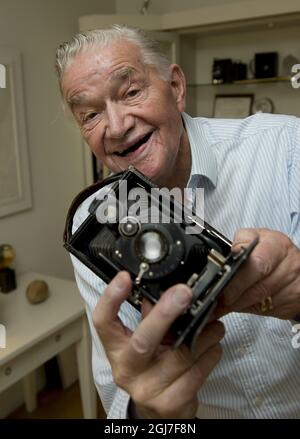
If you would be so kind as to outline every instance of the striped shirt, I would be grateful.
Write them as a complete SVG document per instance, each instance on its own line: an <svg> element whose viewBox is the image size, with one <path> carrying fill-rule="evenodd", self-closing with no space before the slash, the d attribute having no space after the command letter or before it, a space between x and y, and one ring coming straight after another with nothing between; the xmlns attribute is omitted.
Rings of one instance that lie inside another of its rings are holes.
<svg viewBox="0 0 300 439"><path fill-rule="evenodd" d="M190 142L192 157L192 168L188 186L194 189L198 187L204 188L205 204L205 220L232 240L237 229L245 227L262 227L280 231L288 235L296 245L300 248L300 119L291 116L259 114L240 120L193 118L183 113L183 118ZM292 344L292 322L272 318L238 313L232 313L222 318L226 328L226 335L222 341L223 357L199 391L199 408L197 416L203 418L300 418L300 376L299 371L300 349L295 349ZM110 366L98 336L93 326L91 316L105 284L85 266L72 256L76 280L80 291L85 301L93 341L92 362L95 383L108 418L126 418L129 395L114 384ZM126 302L121 305L120 317L126 326L134 330L140 319L140 314ZM84 201L75 214L73 232L87 216L93 196Z"/></svg>

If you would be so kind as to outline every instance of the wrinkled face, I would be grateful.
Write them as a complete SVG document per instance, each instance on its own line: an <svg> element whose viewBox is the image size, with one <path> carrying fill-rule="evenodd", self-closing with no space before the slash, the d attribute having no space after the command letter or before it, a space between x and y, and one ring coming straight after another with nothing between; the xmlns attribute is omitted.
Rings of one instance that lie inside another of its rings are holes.
<svg viewBox="0 0 300 439"><path fill-rule="evenodd" d="M96 156L115 173L126 169L131 164L161 186L172 184L175 176L183 172L182 159L187 161L188 142L181 118L185 103L185 83L183 74L178 65L170 65L170 80L163 80L154 67L146 66L142 61L140 51L132 42L116 41L103 48L93 48L78 55L70 64L63 75L62 86L64 96L70 107L85 139Z"/></svg>

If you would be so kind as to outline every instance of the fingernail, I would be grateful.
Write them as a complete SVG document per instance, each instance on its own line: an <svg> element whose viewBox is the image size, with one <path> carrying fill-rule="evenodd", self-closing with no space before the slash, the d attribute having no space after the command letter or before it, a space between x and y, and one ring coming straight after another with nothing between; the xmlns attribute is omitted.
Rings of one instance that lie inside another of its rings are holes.
<svg viewBox="0 0 300 439"><path fill-rule="evenodd" d="M114 282L114 288L118 291L123 291L124 289L124 276L122 272L119 272L117 276L115 277Z"/></svg>
<svg viewBox="0 0 300 439"><path fill-rule="evenodd" d="M178 287L176 287L172 295L172 302L178 307L183 308L187 306L190 303L192 295L191 290L186 287L182 286Z"/></svg>
<svg viewBox="0 0 300 439"><path fill-rule="evenodd" d="M242 230L241 230L235 235L233 240L232 247L249 245L249 243L253 241L258 235L257 231L244 229Z"/></svg>

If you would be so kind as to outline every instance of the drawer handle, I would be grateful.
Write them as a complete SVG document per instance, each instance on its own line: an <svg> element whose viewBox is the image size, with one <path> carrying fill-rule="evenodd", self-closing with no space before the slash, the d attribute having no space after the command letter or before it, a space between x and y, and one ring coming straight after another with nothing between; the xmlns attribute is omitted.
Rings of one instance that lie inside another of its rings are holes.
<svg viewBox="0 0 300 439"><path fill-rule="evenodd" d="M9 366L5 368L4 372L6 376L7 376L11 375L12 371L12 368Z"/></svg>
<svg viewBox="0 0 300 439"><path fill-rule="evenodd" d="M57 334L56 336L55 334L55 341L58 342L61 340L61 334Z"/></svg>

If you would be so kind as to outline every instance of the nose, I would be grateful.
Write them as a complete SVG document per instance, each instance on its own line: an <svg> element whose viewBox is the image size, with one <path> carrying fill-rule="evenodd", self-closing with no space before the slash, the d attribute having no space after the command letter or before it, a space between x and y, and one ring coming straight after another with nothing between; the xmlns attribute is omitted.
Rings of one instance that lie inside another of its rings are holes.
<svg viewBox="0 0 300 439"><path fill-rule="evenodd" d="M125 137L131 130L134 126L135 120L134 116L129 113L127 107L117 102L109 102L106 106L106 137L112 139L121 139Z"/></svg>

